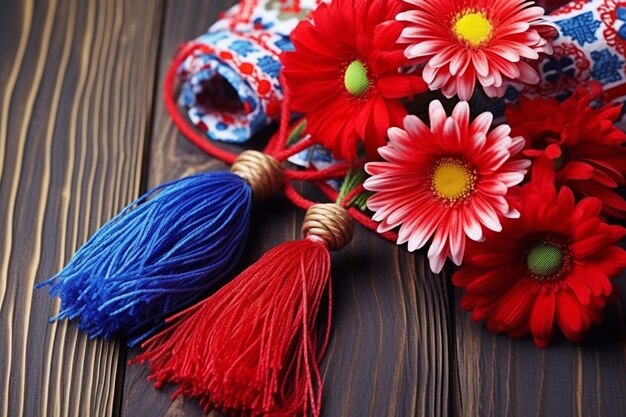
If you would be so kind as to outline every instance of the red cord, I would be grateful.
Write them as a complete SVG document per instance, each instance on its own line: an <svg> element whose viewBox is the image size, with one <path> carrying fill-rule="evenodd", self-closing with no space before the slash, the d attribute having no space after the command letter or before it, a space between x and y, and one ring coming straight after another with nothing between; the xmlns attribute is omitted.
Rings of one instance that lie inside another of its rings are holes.
<svg viewBox="0 0 626 417"><path fill-rule="evenodd" d="M279 124L279 131L268 143L264 151L265 154L273 155L286 147L288 136L288 128L290 124L290 115L291 117L290 104L291 97L289 88L284 88L283 100L281 112L281 118ZM281 85L286 86L283 74L281 72L280 79Z"/></svg>
<svg viewBox="0 0 626 417"><path fill-rule="evenodd" d="M276 160L283 161L292 156L303 151L304 150L314 145L313 141L309 137L296 143L292 146L288 148L280 150L276 150L271 154ZM282 125L281 128L282 131Z"/></svg>
<svg viewBox="0 0 626 417"><path fill-rule="evenodd" d="M238 156L222 149L208 141L205 135L192 126L179 110L176 102L174 93L177 70L184 61L193 53L200 50L208 51L207 47L201 44L186 44L180 50L170 65L166 74L164 84L165 93L164 94L165 106L173 122L182 134L190 141L208 154L226 163L232 165Z"/></svg>
<svg viewBox="0 0 626 417"><path fill-rule="evenodd" d="M345 196L344 197L340 203L341 206L345 208L349 206L352 200L359 194L365 191L365 189L362 184L360 184L352 190Z"/></svg>
<svg viewBox="0 0 626 417"><path fill-rule="evenodd" d="M299 208L305 210L307 210L316 203L306 198L299 193L298 192L290 181L286 181L283 187L283 191L285 195L293 204Z"/></svg>

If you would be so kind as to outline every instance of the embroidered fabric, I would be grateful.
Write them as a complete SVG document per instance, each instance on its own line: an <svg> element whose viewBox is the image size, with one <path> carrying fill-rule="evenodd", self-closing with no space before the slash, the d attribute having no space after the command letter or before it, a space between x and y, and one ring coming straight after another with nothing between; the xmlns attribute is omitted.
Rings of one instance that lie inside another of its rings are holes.
<svg viewBox="0 0 626 417"><path fill-rule="evenodd" d="M502 116L506 103L516 103L521 94L532 97L540 96L565 99L579 86L596 81L602 84L606 100L622 103L626 101L626 6L618 0L575 0L551 12L547 19L555 24L559 34L553 43L554 54L531 64L537 69L541 78L539 84L531 85L510 84L507 89L503 99L488 103L481 97L474 97L472 105L492 111L496 117ZM626 122L623 118L618 124L622 127L626 127Z"/></svg>
<svg viewBox="0 0 626 417"><path fill-rule="evenodd" d="M288 37L299 21L318 5L321 0L243 0L225 13L223 17L210 27L208 31L190 43L206 45L205 50L197 52L184 61L178 71L181 90L179 101L188 111L189 119L212 140L241 143L247 141L259 130L279 118L283 91L279 81L281 66L279 56L281 52L293 48Z"/></svg>

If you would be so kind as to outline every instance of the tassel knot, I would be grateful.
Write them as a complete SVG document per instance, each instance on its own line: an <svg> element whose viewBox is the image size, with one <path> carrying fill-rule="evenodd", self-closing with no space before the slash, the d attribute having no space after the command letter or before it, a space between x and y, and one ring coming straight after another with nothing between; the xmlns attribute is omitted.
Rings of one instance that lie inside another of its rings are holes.
<svg viewBox="0 0 626 417"><path fill-rule="evenodd" d="M354 227L352 220L346 209L335 203L328 203L326 204L315 204L308 209L305 216L302 228L302 237L309 239L319 239L323 240L331 251L337 251L347 246L353 237Z"/></svg>
<svg viewBox="0 0 626 417"><path fill-rule="evenodd" d="M261 152L250 150L246 150L239 155L231 168L231 172L243 178L249 184L252 189L254 198L259 199L265 199L275 194L281 189L283 182L283 168L279 161L272 157Z"/></svg>

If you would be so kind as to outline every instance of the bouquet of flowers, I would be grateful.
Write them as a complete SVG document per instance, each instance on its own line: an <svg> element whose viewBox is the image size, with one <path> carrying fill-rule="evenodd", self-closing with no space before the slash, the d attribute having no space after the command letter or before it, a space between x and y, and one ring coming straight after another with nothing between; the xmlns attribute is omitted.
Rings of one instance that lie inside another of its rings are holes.
<svg viewBox="0 0 626 417"><path fill-rule="evenodd" d="M329 250L339 250L351 242L354 220L410 251L425 250L434 273L453 263L452 283L466 291L460 306L491 331L517 337L531 335L538 347L546 348L557 331L576 343L602 316L604 305L619 297L613 281L626 267L626 251L619 245L626 232L617 222L626 218L626 201L619 193L626 176L626 134L622 129L622 102L626 92L626 8L613 0L574 1L548 14L530 0L311 0L277 1L243 0L201 37L181 47L166 77L166 106L181 132L207 153L233 166L229 172L200 174L157 187L133 203L92 237L61 272L44 283L63 299L60 317L75 318L93 337L122 335L145 349L135 361L148 361L155 385L178 384L177 393L199 398L202 406L269 416L321 414L321 378L318 367L329 339L332 306ZM216 285L228 276L243 250L252 202L281 191L298 206L307 210L301 240L283 243L216 292ZM238 156L216 145L214 141L243 143L272 122L279 125L263 151L245 151ZM297 181L314 182L332 202L324 204L312 202L292 185Z"/></svg>
<svg viewBox="0 0 626 417"><path fill-rule="evenodd" d="M612 56L608 40L603 49L589 52L596 62L586 78L566 73L568 64L580 59L577 54L563 55L562 50L581 51L574 45L596 42L599 23L593 16L599 2L570 4L547 19L542 8L525 1L510 0L496 1L349 1L335 0L321 5L292 34L295 50L283 55L285 81L293 97L293 109L305 115L310 136L339 159L365 159L367 205L381 232L397 230L397 244L406 244L409 251L427 248L431 269L439 273L448 259L460 267L452 277L453 284L467 290L461 305L477 321L486 321L488 330L518 337L531 333L538 347L547 347L556 328L572 341L579 341L592 324L600 321L605 303L616 298L616 289L610 280L626 268L626 253L618 244L626 229L610 222L626 217L626 202L616 191L626 175L626 135L616 124L621 118L621 104L611 104L603 89L599 56ZM427 113L409 114L414 102L428 105ZM507 103L489 103L489 99L504 96ZM613 70L620 81L624 61ZM611 38L623 43L619 30ZM611 13L604 4L597 13ZM565 19L561 18L573 9L576 15ZM562 56L552 57L556 48Z"/></svg>

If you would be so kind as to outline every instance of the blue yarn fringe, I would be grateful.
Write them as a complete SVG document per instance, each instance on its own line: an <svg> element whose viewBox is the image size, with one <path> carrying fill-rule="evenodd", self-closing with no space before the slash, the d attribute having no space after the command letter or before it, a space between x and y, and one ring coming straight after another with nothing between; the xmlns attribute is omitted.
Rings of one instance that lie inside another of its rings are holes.
<svg viewBox="0 0 626 417"><path fill-rule="evenodd" d="M191 176L156 187L129 205L97 231L75 254L66 266L57 274L36 287L50 286L50 295L61 297L61 311L51 321L62 319L79 319L78 325L92 337L127 336L129 346L137 344L160 328L166 317L193 303L224 278L237 262L243 250L248 230L252 197L251 187L242 178L229 172L214 172Z"/></svg>

